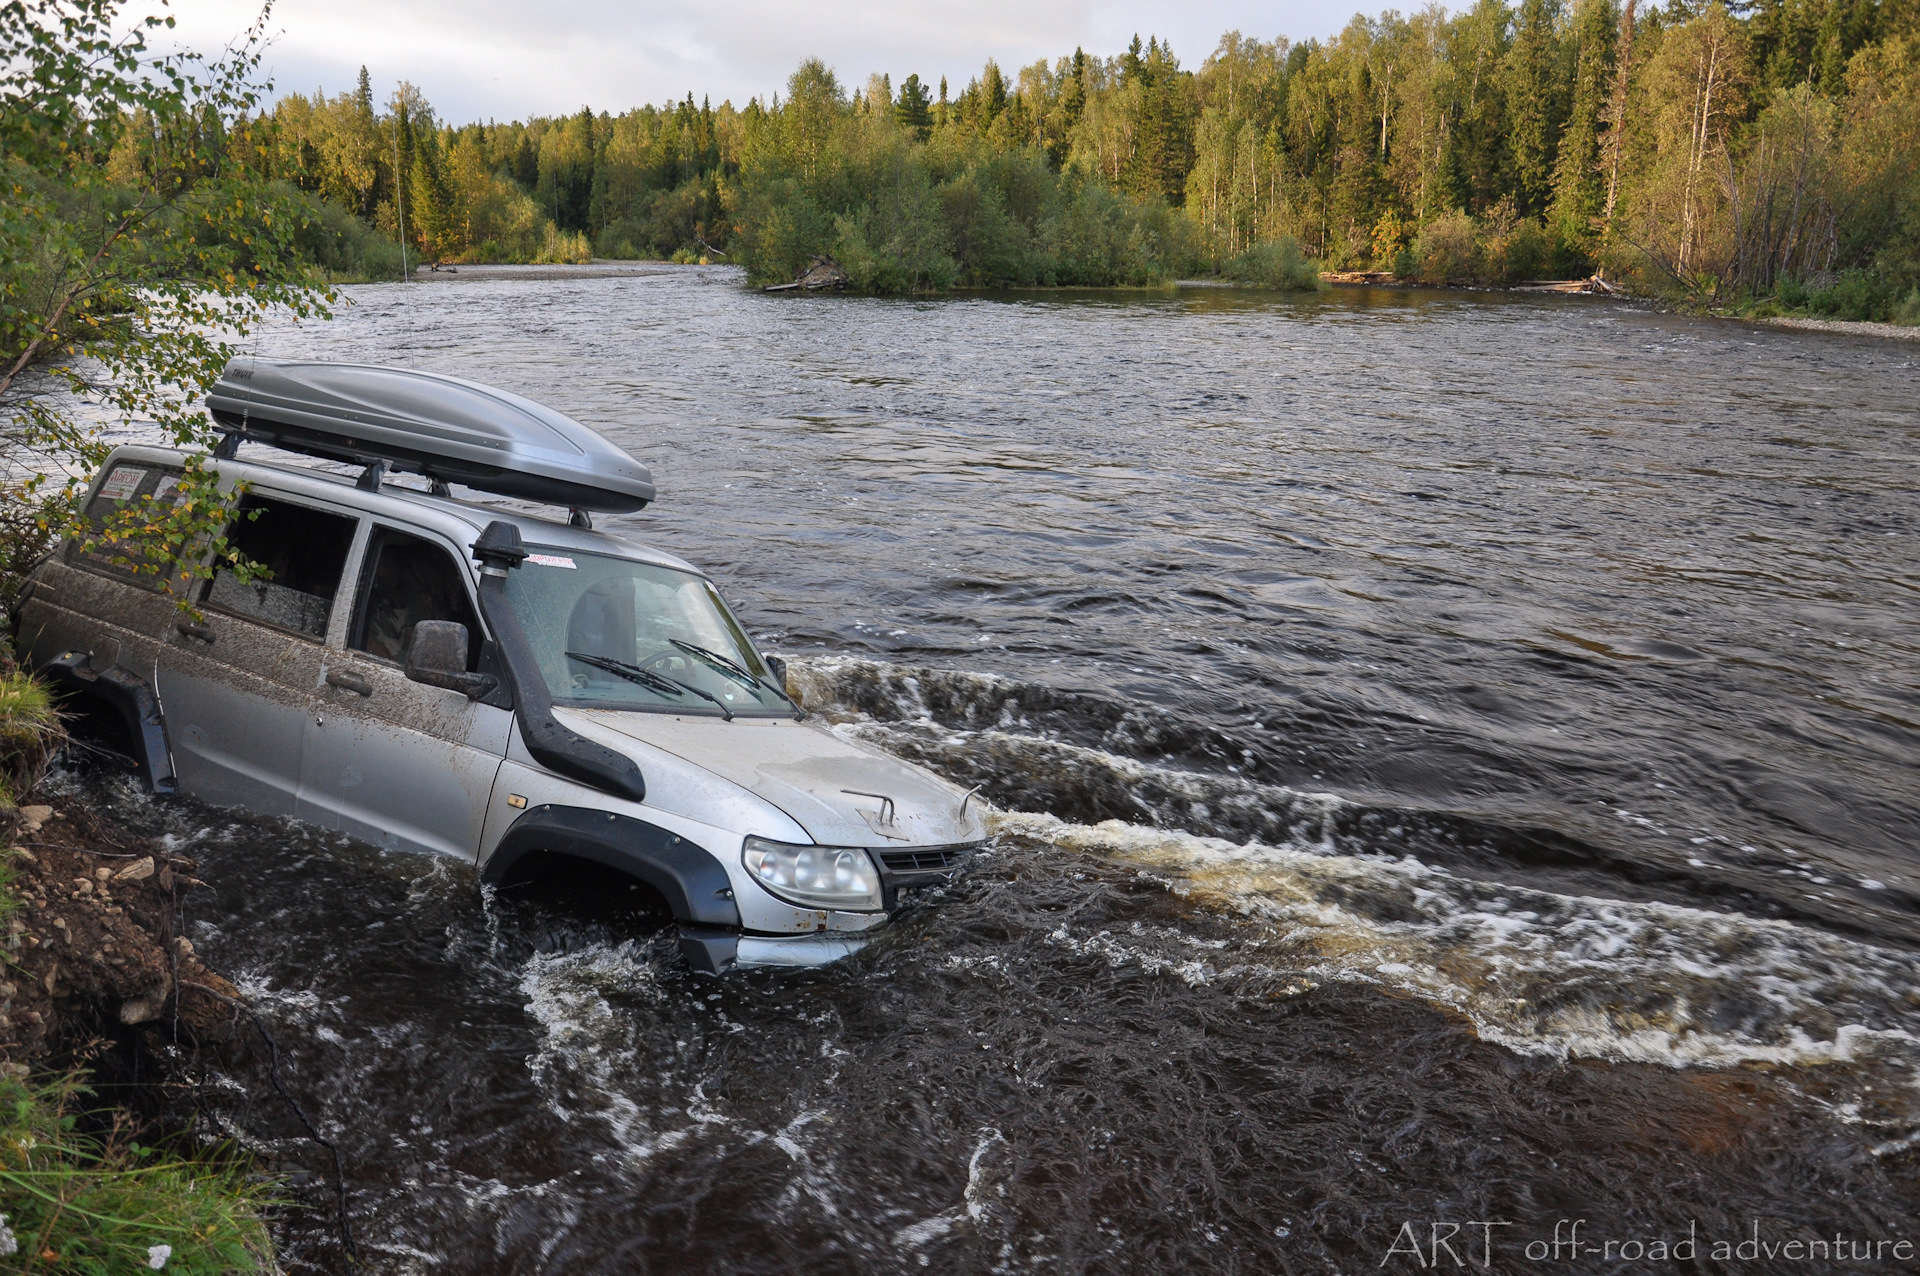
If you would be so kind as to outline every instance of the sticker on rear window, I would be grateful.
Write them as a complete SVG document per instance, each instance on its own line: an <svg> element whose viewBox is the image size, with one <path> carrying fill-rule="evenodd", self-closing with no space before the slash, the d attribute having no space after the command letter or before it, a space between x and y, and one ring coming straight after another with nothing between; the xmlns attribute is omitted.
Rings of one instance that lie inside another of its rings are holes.
<svg viewBox="0 0 1920 1276"><path fill-rule="evenodd" d="M116 501L124 501L130 498L148 472L146 469L123 466L115 469L102 484L99 496Z"/></svg>
<svg viewBox="0 0 1920 1276"><path fill-rule="evenodd" d="M559 567L569 569L577 569L577 565L574 559L570 557L539 554L528 554L527 562L552 567Z"/></svg>
<svg viewBox="0 0 1920 1276"><path fill-rule="evenodd" d="M177 503L183 494L179 490L181 482L180 477L168 475L162 478L157 485L152 495L155 502L171 501Z"/></svg>

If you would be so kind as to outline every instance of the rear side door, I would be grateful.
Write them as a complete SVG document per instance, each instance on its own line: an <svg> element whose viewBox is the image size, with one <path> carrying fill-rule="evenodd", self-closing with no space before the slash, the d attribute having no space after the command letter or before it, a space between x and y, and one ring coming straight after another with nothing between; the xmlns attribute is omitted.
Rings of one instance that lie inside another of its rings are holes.
<svg viewBox="0 0 1920 1276"><path fill-rule="evenodd" d="M348 559L360 526L357 517L315 504L264 493L245 496L227 535L239 553L272 574L248 584L225 569L217 570L197 600L202 620L181 619L170 627L160 645L156 680L182 787L205 800L283 816L294 813L305 724L313 706Z"/></svg>
<svg viewBox="0 0 1920 1276"><path fill-rule="evenodd" d="M476 857L494 780L506 751L512 719L510 710L406 679L403 668L415 626L422 620L449 620L466 625L470 636L469 669L478 667L483 635L471 592L470 579L450 544L412 529L376 522L368 535L344 641L329 653L315 712L305 720L297 816L386 848Z"/></svg>

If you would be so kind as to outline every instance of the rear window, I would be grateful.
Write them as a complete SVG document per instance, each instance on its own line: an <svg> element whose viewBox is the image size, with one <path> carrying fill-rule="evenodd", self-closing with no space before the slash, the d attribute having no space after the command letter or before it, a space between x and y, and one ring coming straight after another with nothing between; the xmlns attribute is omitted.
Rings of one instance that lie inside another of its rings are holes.
<svg viewBox="0 0 1920 1276"><path fill-rule="evenodd" d="M179 498L175 494L182 477L180 468L142 462L120 461L110 468L82 513L96 535L104 531L115 515L146 502L164 504ZM83 539L75 539L67 546L67 562L119 577L147 589L158 590L164 582L165 562L134 553L127 544L95 539L90 550Z"/></svg>
<svg viewBox="0 0 1920 1276"><path fill-rule="evenodd" d="M227 532L229 544L241 557L267 569L267 577L244 583L227 570L216 570L202 601L220 610L316 639L323 639L357 525L356 519L268 497L246 496Z"/></svg>

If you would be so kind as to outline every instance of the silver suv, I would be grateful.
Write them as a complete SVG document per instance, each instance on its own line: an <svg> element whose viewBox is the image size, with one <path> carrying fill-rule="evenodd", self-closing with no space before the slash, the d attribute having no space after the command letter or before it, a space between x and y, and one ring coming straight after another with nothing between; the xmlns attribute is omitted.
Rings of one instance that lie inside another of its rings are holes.
<svg viewBox="0 0 1920 1276"><path fill-rule="evenodd" d="M788 699L781 664L759 652L710 579L689 563L591 528L592 512L632 512L654 498L648 470L582 425L528 400L453 377L352 365L235 360L209 400L224 437L215 461L222 486L246 485L228 539L271 577L247 582L222 569L198 587L195 620L148 576L71 540L36 571L16 615L19 649L34 669L119 711L151 788L311 822L387 848L452 855L476 864L484 883L505 884L576 858L613 867L656 891L678 922L682 949L695 970L822 963L858 949L909 891L948 881L984 836L982 803L924 770L836 735ZM125 446L113 452L90 491L87 514L97 522L131 502L165 502L182 475L183 453ZM236 455L243 440L362 466L359 479ZM548 518L454 498L450 483L568 509ZM385 483L388 468L427 476L431 492Z"/></svg>

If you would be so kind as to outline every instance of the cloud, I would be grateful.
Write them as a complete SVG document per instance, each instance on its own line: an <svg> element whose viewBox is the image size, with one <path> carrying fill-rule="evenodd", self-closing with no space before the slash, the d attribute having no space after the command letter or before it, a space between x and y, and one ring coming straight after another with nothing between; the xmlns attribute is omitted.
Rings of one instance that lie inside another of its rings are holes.
<svg viewBox="0 0 1920 1276"><path fill-rule="evenodd" d="M1145 0L969 0L964 4L885 3L880 0L818 0L805 4L755 0L719 0L697 7L654 0L521 0L279 0L269 26L276 36L265 63L278 91L346 90L365 64L382 99L398 79L418 84L444 120L505 119L573 111L584 105L613 111L695 95L736 102L780 91L800 59L818 55L852 85L884 70L897 80L914 71L931 84L946 75L957 93L990 56L1010 70L1084 46L1093 55L1117 54L1135 32L1167 37L1185 66L1196 67L1229 28L1262 38L1326 36L1344 24L1349 12L1340 0L1149 2ZM176 0L177 40L200 51L218 48L247 26L259 9L245 0Z"/></svg>

